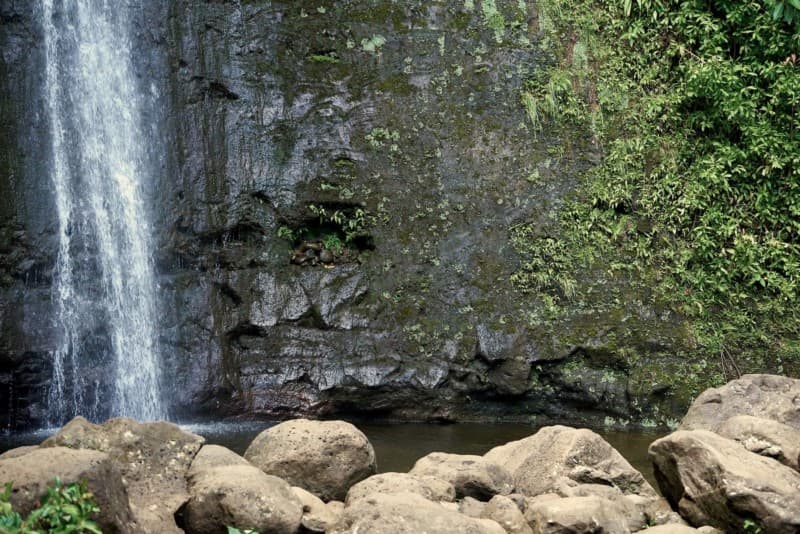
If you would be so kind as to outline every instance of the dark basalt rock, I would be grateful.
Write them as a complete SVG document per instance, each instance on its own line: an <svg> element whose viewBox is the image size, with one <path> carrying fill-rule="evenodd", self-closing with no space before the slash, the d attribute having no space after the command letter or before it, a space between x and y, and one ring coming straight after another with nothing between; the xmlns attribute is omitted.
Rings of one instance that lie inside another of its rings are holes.
<svg viewBox="0 0 800 534"><path fill-rule="evenodd" d="M600 158L589 131L569 132L569 143L555 131L533 135L518 99L525 81L552 62L553 51L544 50L533 2L496 1L507 24L501 33L487 26L479 1L472 12L464 2L349 0L313 4L284 1L217 2L149 0L136 13L135 64L144 88L161 94L161 109L148 110L145 121L158 136L148 142L166 147L149 195L158 247L155 253L162 304L161 341L174 416L259 416L348 413L373 417L444 420L552 418L587 422L649 418L657 405L665 415L685 409L685 398L653 393L651 376L619 364L620 354L635 353L655 360L671 358L686 336L681 325L631 298L623 314L576 304L570 323L556 327L508 282L518 263L508 239L508 227L519 221L540 220L544 229L584 170ZM52 193L47 172L47 121L43 106L41 29L29 1L9 0L0 9L0 254L0 405L14 407L0 421L3 428L41 424L50 372L49 355L55 348L50 274L56 253ZM364 233L352 243L346 260L304 269L290 264L291 244L278 236L278 228L323 227L309 205L368 214ZM537 172L541 182L526 179Z"/></svg>

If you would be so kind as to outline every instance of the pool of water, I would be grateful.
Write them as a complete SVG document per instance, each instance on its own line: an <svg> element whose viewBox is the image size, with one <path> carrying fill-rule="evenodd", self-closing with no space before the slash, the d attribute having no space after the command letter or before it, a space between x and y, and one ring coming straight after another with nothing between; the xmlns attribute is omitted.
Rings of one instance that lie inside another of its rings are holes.
<svg viewBox="0 0 800 534"><path fill-rule="evenodd" d="M376 424L359 422L355 425L365 433L375 449L379 472L405 472L411 469L416 460L432 452L441 452L482 455L493 447L529 436L538 428L522 424L501 424L467 423L442 425L418 423ZM666 434L656 432L634 431L599 431L598 432L656 487L647 451L649 444ZM183 425L189 430L206 437L209 443L223 445L242 455L257 434L272 425L263 423L222 423Z"/></svg>
<svg viewBox="0 0 800 534"><path fill-rule="evenodd" d="M500 424L470 423L442 425L418 423L380 424L358 422L356 426L363 431L375 448L379 472L407 472L419 458L433 451L463 454L483 454L493 447L529 436L538 428L522 424ZM223 445L242 455L257 434L276 423L262 422L246 422L238 423L221 422L188 424L180 425L185 429L205 437L209 443ZM598 430L600 434L655 486L647 451L649 444L665 434L654 432L632 431L608 431ZM53 429L21 434L0 436L0 452L23 445L38 444L52 434Z"/></svg>

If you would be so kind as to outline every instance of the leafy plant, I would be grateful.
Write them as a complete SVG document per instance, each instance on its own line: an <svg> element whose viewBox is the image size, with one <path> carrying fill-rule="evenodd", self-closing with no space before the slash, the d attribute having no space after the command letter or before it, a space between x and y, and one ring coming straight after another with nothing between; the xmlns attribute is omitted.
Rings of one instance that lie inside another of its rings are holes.
<svg viewBox="0 0 800 534"><path fill-rule="evenodd" d="M800 70L797 50L800 43L800 0L721 0L709 3L664 0L542 0L548 38L562 44L548 72L529 81L522 95L522 105L538 130L545 121L574 128L588 128L603 151L603 161L583 175L581 185L566 202L554 227L542 232L537 221L512 228L511 241L521 255L521 266L512 279L522 292L549 292L568 299L570 291L557 280L577 280L573 298L584 302L601 275L607 288L616 279L682 314L691 321L698 358L717 358L724 374L800 367L794 340L800 338L797 313L800 303ZM588 43L580 52L591 57L579 57L576 43Z"/></svg>
<svg viewBox="0 0 800 534"><path fill-rule="evenodd" d="M53 486L48 488L40 506L32 511L24 521L21 517L13 508L9 501L12 487L12 483L7 483L4 492L0 497L0 527L4 534L38 534L42 533L65 534L102 534L99 526L90 518L100 510L95 503L93 494L87 490L85 482L68 484L65 487L57 477Z"/></svg>
<svg viewBox="0 0 800 534"><path fill-rule="evenodd" d="M344 243L338 235L334 233L324 235L322 241L324 247L335 252L340 253L344 247Z"/></svg>
<svg viewBox="0 0 800 534"><path fill-rule="evenodd" d="M743 531L747 534L760 534L763 532L761 528L757 523L749 519L744 521L743 526Z"/></svg>
<svg viewBox="0 0 800 534"><path fill-rule="evenodd" d="M277 233L278 237L286 240L293 244L297 240L302 232L300 231L294 231L290 228L286 226L280 226Z"/></svg>
<svg viewBox="0 0 800 534"><path fill-rule="evenodd" d="M358 207L348 210L337 209L331 210L323 206L309 205L309 209L314 215L318 216L321 224L332 223L339 227L344 234L346 243L349 243L359 236L364 235L367 227L371 219L367 211L362 208Z"/></svg>
<svg viewBox="0 0 800 534"><path fill-rule="evenodd" d="M248 529L242 530L239 529L234 527L228 526L227 529L227 534L258 534L258 532L252 529Z"/></svg>

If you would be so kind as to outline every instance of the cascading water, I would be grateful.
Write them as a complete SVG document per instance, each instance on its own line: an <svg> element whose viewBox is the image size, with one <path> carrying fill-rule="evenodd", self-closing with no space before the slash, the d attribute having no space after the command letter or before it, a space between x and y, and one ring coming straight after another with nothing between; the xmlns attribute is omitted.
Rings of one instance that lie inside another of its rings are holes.
<svg viewBox="0 0 800 534"><path fill-rule="evenodd" d="M159 388L160 377L156 328L156 301L148 214L143 201L143 188L149 172L147 141L141 122L145 99L139 93L133 71L129 15L134 3L105 0L40 0L46 53L46 101L50 122L52 154L51 172L56 200L59 246L54 279L54 296L61 343L54 355L53 376L49 396L50 423L58 424L77 414L97 419L112 415L124 415L143 420L166 418Z"/></svg>

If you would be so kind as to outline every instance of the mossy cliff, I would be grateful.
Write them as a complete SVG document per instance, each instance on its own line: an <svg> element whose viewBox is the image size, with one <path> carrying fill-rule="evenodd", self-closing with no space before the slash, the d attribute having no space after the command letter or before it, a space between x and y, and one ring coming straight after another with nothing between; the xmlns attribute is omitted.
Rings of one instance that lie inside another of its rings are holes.
<svg viewBox="0 0 800 534"><path fill-rule="evenodd" d="M630 269L632 244L651 221L619 209L625 219L604 221L615 240L599 240L568 220L590 196L597 170L607 164L612 140L627 137L624 109L637 88L607 77L602 65L620 66L602 30L581 26L599 8L588 2L502 0L432 1L152 1L143 11L141 70L166 96L163 126L167 156L153 190L163 302L162 346L176 415L258 416L347 413L371 417L441 420L477 419L558 420L616 424L667 424L684 411L695 392L722 379L731 366L778 365L776 358L738 358L739 346L710 343L706 318L698 318L659 290L660 268ZM4 347L4 375L19 422L35 420L46 370L47 343L36 349L44 362L35 379L19 370L33 326L47 320L45 302L15 328L13 346ZM27 227L3 259L33 248L44 273L53 262L47 214L27 219L16 205L3 206L4 228ZM320 238L341 247L332 267L291 265L292 248ZM27 292L10 259L12 276L4 281L4 302L10 310ZM2 187L14 191L22 176L4 169L20 143L2 146ZM3 128L23 140L21 121L13 119L16 105L0 107ZM783 371L796 369L790 334L783 334ZM27 79L23 62L10 64L10 80ZM28 18L22 5L7 29ZM649 240L641 245L645 252L660 245Z"/></svg>

